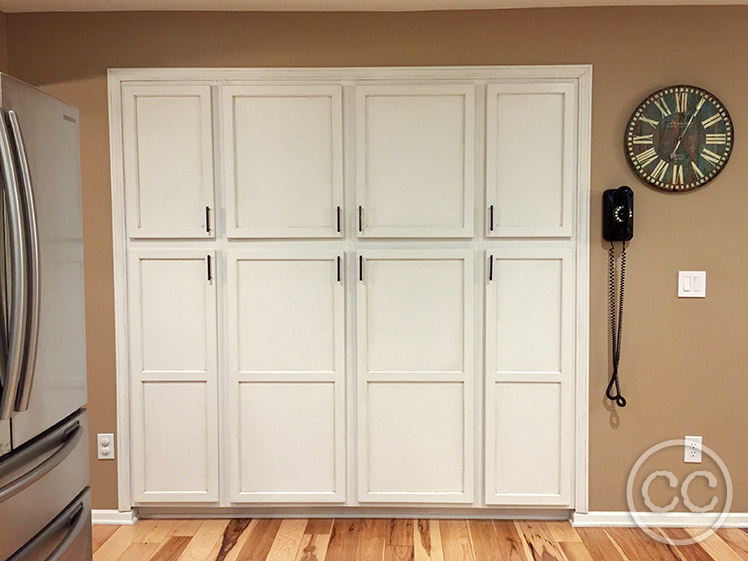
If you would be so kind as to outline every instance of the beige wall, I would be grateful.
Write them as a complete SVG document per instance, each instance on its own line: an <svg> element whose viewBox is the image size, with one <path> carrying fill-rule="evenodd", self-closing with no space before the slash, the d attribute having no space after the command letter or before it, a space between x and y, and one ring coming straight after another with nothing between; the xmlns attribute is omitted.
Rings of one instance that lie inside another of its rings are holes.
<svg viewBox="0 0 748 561"><path fill-rule="evenodd" d="M748 274L748 223L746 219L748 162L741 139L748 122L748 64L748 7L675 8L614 8L382 14L142 13L112 14L9 14L7 20L10 72L80 107L91 425L92 433L115 431L115 368L106 71L107 67L318 66L548 64L589 63L594 64L592 181L590 480L592 510L624 510L626 475L639 454L656 441L702 433L705 443L718 451L732 469L737 496L732 510L748 511L748 432L741 428L748 385L748 299L741 292ZM737 131L736 153L724 172L712 185L690 194L671 195L653 191L636 181L625 162L622 147L623 126L636 104L650 91L672 83L694 83L715 92L730 109ZM606 250L599 237L601 191L629 183L636 192L636 235L630 251L622 375L628 408L612 414L602 398L608 375ZM116 507L115 463L92 461L95 508ZM709 297L705 300L678 301L675 289L677 269L707 269Z"/></svg>

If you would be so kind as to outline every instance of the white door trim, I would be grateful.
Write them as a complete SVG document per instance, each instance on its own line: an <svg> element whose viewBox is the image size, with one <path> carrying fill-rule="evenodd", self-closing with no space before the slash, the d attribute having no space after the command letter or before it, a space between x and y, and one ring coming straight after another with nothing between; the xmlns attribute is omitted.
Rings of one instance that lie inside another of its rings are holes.
<svg viewBox="0 0 748 561"><path fill-rule="evenodd" d="M400 83L455 83L473 80L485 86L485 82L576 82L578 86L577 106L579 115L577 141L577 190L575 194L576 225L575 238L576 313L575 424L574 501L576 513L586 513L588 509L588 417L589 385L589 241L592 65L540 65L536 66L484 66L357 68L160 68L108 69L108 83L114 275L117 407L118 485L118 507L121 512L128 512L132 505L131 484L129 370L128 357L127 246L122 151L122 87L124 83L152 83L187 82L214 86L220 84L329 84L333 82L388 80ZM484 231L479 216L485 213L478 202L476 213L476 237ZM480 249L487 248L485 240L480 240ZM477 96L477 102L486 97Z"/></svg>

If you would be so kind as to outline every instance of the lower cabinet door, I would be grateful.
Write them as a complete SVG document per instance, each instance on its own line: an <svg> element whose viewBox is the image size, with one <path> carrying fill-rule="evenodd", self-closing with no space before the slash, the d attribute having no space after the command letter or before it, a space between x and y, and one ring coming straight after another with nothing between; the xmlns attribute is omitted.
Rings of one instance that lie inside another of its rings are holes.
<svg viewBox="0 0 748 561"><path fill-rule="evenodd" d="M228 252L229 409L227 422L230 427L230 501L237 503L258 503L343 502L345 498L345 415L344 370L345 320L342 252L319 251L281 252L236 251Z"/></svg>
<svg viewBox="0 0 748 561"><path fill-rule="evenodd" d="M359 253L357 290L358 355L357 359L358 405L358 497L360 502L415 503L471 503L473 499L473 292L474 280L472 252L459 250L384 250Z"/></svg>
<svg viewBox="0 0 748 561"><path fill-rule="evenodd" d="M215 253L210 250L160 249L130 250L130 361L131 375L133 500L137 503L218 502L218 448Z"/></svg>
<svg viewBox="0 0 748 561"><path fill-rule="evenodd" d="M574 445L573 432L572 390L574 386L574 296L572 252L565 250L501 250L487 253L488 274L486 292L486 397L485 500L488 505L540 505L569 506L571 499L571 468Z"/></svg>

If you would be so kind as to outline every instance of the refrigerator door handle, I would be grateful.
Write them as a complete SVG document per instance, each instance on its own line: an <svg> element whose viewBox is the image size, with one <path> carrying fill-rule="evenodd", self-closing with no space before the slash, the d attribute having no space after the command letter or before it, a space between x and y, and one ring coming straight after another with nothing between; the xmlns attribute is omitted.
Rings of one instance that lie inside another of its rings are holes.
<svg viewBox="0 0 748 561"><path fill-rule="evenodd" d="M25 345L22 373L15 405L16 411L24 411L28 409L34 376L38 344L40 309L40 273L38 228L30 170L26 151L17 114L12 110L8 110L8 119L20 169L20 180L25 216L25 228L26 238L28 286L27 313L28 323L26 331L28 339Z"/></svg>
<svg viewBox="0 0 748 561"><path fill-rule="evenodd" d="M0 161L5 182L9 223L8 228L11 250L10 267L11 285L9 293L10 299L7 360L2 393L0 397L0 419L8 419L12 415L23 366L24 349L27 321L26 313L27 299L26 259L27 255L23 223L22 204L9 133L6 122L6 112L2 111L0 127Z"/></svg>
<svg viewBox="0 0 748 561"><path fill-rule="evenodd" d="M63 528L68 527L65 536L44 561L60 561L86 525L87 521L86 512L83 502L78 502L72 504L30 542L11 557L7 561L23 561L34 559L34 552L46 543Z"/></svg>
<svg viewBox="0 0 748 561"><path fill-rule="evenodd" d="M0 488L0 503L4 502L30 486L43 477L65 460L76 447L83 435L84 431L79 422L77 422L67 429L63 436L63 441L58 450L41 463L35 467L9 483Z"/></svg>

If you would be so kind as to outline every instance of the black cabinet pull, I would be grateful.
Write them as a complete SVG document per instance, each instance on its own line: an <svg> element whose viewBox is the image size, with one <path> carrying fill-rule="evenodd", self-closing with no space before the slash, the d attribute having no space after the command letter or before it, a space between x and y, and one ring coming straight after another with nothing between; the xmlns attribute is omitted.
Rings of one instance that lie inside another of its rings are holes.
<svg viewBox="0 0 748 561"><path fill-rule="evenodd" d="M342 232L341 231L341 206L337 206L336 213L336 228L338 233Z"/></svg>
<svg viewBox="0 0 748 561"><path fill-rule="evenodd" d="M494 260L494 258L492 254L489 258L489 281L493 280Z"/></svg>
<svg viewBox="0 0 748 561"><path fill-rule="evenodd" d="M207 279L209 282L212 281L212 256L208 254L207 259Z"/></svg>
<svg viewBox="0 0 748 561"><path fill-rule="evenodd" d="M205 212L206 230L209 234L211 232L210 215L210 208L211 207L207 206L205 208Z"/></svg>
<svg viewBox="0 0 748 561"><path fill-rule="evenodd" d="M494 206L493 204L489 206L489 230L492 231L494 230Z"/></svg>
<svg viewBox="0 0 748 561"><path fill-rule="evenodd" d="M340 256L338 256L337 259L337 281L340 282L341 282L341 262L342 260Z"/></svg>
<svg viewBox="0 0 748 561"><path fill-rule="evenodd" d="M362 281L363 281L363 258L360 254L359 259L359 280Z"/></svg>
<svg viewBox="0 0 748 561"><path fill-rule="evenodd" d="M363 208L362 206L358 206L358 231L361 232L363 231Z"/></svg>

